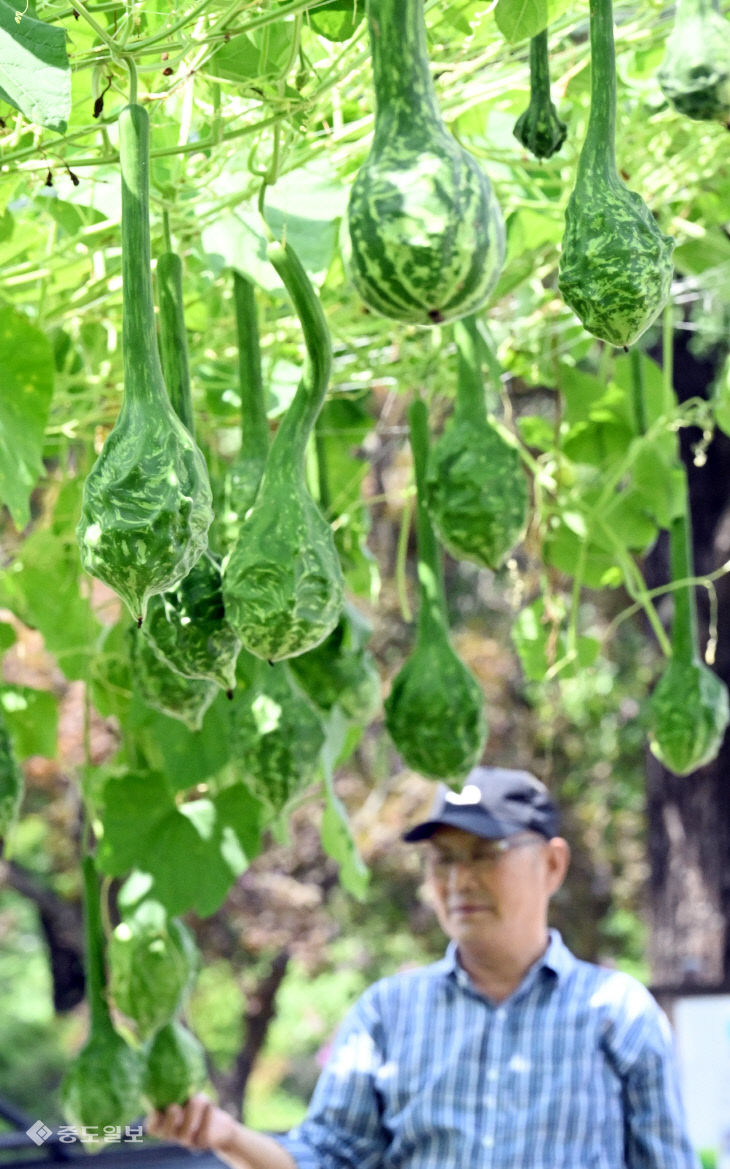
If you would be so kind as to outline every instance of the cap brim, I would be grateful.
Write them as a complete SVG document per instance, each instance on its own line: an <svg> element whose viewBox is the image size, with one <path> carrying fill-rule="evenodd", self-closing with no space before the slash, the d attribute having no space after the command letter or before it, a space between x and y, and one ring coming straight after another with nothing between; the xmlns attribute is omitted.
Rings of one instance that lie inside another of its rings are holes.
<svg viewBox="0 0 730 1169"><path fill-rule="evenodd" d="M415 826L402 835L402 839L408 843L428 839L441 827L455 827L485 839L500 839L525 830L525 825L499 820L493 817L483 809L472 806L468 808L454 807L436 818L430 819Z"/></svg>

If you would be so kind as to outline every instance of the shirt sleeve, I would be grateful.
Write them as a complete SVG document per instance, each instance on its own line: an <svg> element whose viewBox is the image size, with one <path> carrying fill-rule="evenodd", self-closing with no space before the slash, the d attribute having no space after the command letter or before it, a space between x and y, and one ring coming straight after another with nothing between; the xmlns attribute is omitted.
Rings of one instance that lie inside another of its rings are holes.
<svg viewBox="0 0 730 1169"><path fill-rule="evenodd" d="M617 1033L617 1060L622 1080L625 1124L625 1162L628 1169L699 1169L699 1162L688 1134L671 1029L667 1017L643 985L636 984L624 1000L624 1014Z"/></svg>
<svg viewBox="0 0 730 1169"><path fill-rule="evenodd" d="M376 1076L383 1062L382 1029L376 1003L375 988L371 988L354 1006L341 1025L330 1055L316 1085L306 1117L302 1123L277 1139L293 1156L300 1169L374 1169L381 1161L389 1140L381 1121L381 1107L376 1085Z"/></svg>

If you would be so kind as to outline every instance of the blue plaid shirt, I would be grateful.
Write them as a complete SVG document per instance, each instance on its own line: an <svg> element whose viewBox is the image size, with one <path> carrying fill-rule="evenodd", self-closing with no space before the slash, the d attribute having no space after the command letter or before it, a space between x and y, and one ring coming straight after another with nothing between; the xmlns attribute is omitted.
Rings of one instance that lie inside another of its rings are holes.
<svg viewBox="0 0 730 1169"><path fill-rule="evenodd" d="M302 1169L575 1169L693 1169L699 1167L686 1133L668 1022L647 990L630 976L575 959L554 930L548 948L508 999L495 1006L476 990L458 961L454 942L440 962L383 979L369 988L347 1015L316 1088L305 1121L280 1139Z"/></svg>

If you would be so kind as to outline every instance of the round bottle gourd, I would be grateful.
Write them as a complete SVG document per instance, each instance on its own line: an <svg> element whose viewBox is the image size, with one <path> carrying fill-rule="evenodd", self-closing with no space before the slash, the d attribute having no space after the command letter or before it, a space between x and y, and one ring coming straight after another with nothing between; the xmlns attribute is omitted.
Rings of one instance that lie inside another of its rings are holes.
<svg viewBox="0 0 730 1169"><path fill-rule="evenodd" d="M219 560L206 550L175 589L150 598L144 630L147 640L158 658L171 669L185 677L212 681L230 693L235 683L235 663L241 645L225 615L222 592L222 576ZM176 253L167 252L159 257L157 268L160 316L160 351L165 380L173 408L192 437L195 431L184 315L182 261Z"/></svg>
<svg viewBox="0 0 730 1169"><path fill-rule="evenodd" d="M146 110L135 104L122 109L119 120L119 145L122 180L122 253L123 315L122 334L124 393L120 414L84 484L81 516L76 530L84 569L112 587L128 606L141 625L150 596L170 590L183 579L206 548L208 529L213 518L211 489L203 456L171 405L163 379L156 337L150 259L149 194L149 122Z"/></svg>
<svg viewBox="0 0 730 1169"><path fill-rule="evenodd" d="M662 233L640 195L627 187L619 176L615 161L616 83L612 0L594 0L590 12L591 74L591 104L587 132L579 158L576 181L567 206L558 281L561 295L590 333L616 346L629 347L651 325L667 301L670 289L674 240Z"/></svg>
<svg viewBox="0 0 730 1169"><path fill-rule="evenodd" d="M332 531L309 492L305 480L305 449L327 390L331 365L331 349L329 333L320 302L303 267L289 244L273 243L268 254L290 295L302 326L306 349L306 362L300 383L272 442L258 494L224 566L223 593L227 616L246 650L267 661L277 661L303 653L322 642L337 624L344 601L344 582Z"/></svg>
<svg viewBox="0 0 730 1169"><path fill-rule="evenodd" d="M730 23L722 14L717 0L678 0L673 27L667 40L664 57L656 76L663 93L678 112L694 120L718 120L727 121L730 117Z"/></svg>
<svg viewBox="0 0 730 1169"><path fill-rule="evenodd" d="M674 590L674 613L672 629L672 656L650 697L648 706L650 750L667 769L678 775L686 775L711 762L720 750L730 718L730 706L726 684L699 658L697 618L693 585ZM692 579L691 527L687 503L685 513L673 520L670 529L670 555L672 580Z"/></svg>
<svg viewBox="0 0 730 1169"><path fill-rule="evenodd" d="M428 325L466 315L486 302L496 283L504 261L505 245L503 219L488 179L472 155L463 149L447 129L437 104L426 46L424 0L366 0L376 106L374 135L370 151L352 186L347 215L352 278L366 305L388 318Z"/></svg>
<svg viewBox="0 0 730 1169"><path fill-rule="evenodd" d="M476 318L470 317L455 323L454 330L458 352L458 375L456 403L454 413L442 436L432 445L428 458L427 495L429 511L438 535L447 550L456 558L468 560L496 571L525 532L528 504L527 483L517 448L507 441L486 415L484 385L481 370L481 350L484 343Z"/></svg>
<svg viewBox="0 0 730 1169"><path fill-rule="evenodd" d="M184 1104L190 1097L203 1088L207 1078L204 1049L195 1035L178 1020L174 1019L163 1026L155 1035L148 1050L143 1090L146 1099L152 1108L163 1110L174 1104Z"/></svg>
<svg viewBox="0 0 730 1169"><path fill-rule="evenodd" d="M448 780L463 777L481 758L487 736L483 696L478 682L452 649L449 641L441 558L426 507L426 469L428 454L427 419L425 404L417 400L411 407L409 416L417 489L417 511L419 610L416 644L413 651L395 678L385 704L385 723L390 736L407 765L427 777Z"/></svg>
<svg viewBox="0 0 730 1169"><path fill-rule="evenodd" d="M299 684L317 708L327 712L337 705L347 718L361 725L367 725L375 715L380 705L380 681L374 658L366 647L371 631L370 625L359 611L346 601L340 621L328 638L308 653L290 659L289 667Z"/></svg>
<svg viewBox="0 0 730 1169"><path fill-rule="evenodd" d="M530 72L530 98L528 106L515 123L513 132L518 141L538 159L547 159L559 150L566 138L567 126L559 117L555 106L551 99L548 48L548 33L546 28L530 40L529 60Z"/></svg>
<svg viewBox="0 0 730 1169"><path fill-rule="evenodd" d="M85 976L90 1015L89 1037L66 1073L61 1085L61 1106L67 1121L79 1129L89 1127L97 1135L104 1127L118 1128L128 1124L142 1113L142 1086L144 1063L142 1052L129 1046L113 1027L104 991L104 942L99 900L98 878L93 858L87 855L83 862L85 932Z"/></svg>

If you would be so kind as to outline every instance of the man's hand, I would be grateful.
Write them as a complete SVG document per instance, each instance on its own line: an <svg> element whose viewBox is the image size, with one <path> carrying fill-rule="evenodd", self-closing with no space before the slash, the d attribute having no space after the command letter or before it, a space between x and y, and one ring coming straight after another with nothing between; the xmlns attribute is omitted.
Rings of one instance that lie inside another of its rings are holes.
<svg viewBox="0 0 730 1169"><path fill-rule="evenodd" d="M193 1149L221 1152L235 1145L237 1132L242 1126L204 1094L196 1094L183 1105L173 1104L163 1111L154 1111L146 1118L146 1130L152 1135L164 1140L174 1141Z"/></svg>

